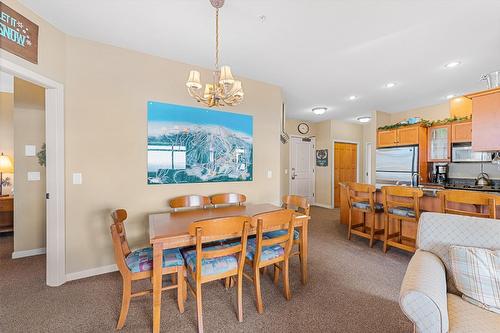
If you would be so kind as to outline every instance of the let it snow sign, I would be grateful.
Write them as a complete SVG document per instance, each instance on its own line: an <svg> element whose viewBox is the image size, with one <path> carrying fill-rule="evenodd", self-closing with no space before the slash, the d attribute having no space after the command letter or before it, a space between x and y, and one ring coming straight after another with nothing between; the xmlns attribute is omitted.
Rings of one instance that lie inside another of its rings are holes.
<svg viewBox="0 0 500 333"><path fill-rule="evenodd" d="M5 50L29 61L36 64L38 63L38 26L23 16L1 2L0 3L0 48Z"/></svg>

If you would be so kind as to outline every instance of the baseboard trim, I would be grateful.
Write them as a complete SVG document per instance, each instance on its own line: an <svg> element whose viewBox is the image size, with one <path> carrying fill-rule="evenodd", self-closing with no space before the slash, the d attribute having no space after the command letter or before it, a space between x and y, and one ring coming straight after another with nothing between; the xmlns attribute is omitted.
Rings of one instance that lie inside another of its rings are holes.
<svg viewBox="0 0 500 333"><path fill-rule="evenodd" d="M46 248L39 248L35 249L22 251L16 251L12 253L12 259L16 259L33 256L45 254L46 252Z"/></svg>
<svg viewBox="0 0 500 333"><path fill-rule="evenodd" d="M103 274L114 272L118 270L116 263L111 265L103 266L77 272L66 274L66 281L71 281L90 277Z"/></svg>
<svg viewBox="0 0 500 333"><path fill-rule="evenodd" d="M329 209L333 209L333 207L331 206L318 203L314 203L310 205L315 206L316 206Z"/></svg>

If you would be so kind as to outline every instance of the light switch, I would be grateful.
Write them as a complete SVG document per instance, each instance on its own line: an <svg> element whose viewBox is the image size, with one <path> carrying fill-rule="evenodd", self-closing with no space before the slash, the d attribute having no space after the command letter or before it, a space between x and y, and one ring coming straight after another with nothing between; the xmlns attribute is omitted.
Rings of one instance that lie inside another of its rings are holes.
<svg viewBox="0 0 500 333"><path fill-rule="evenodd" d="M25 145L25 156L36 156L36 146L34 145Z"/></svg>
<svg viewBox="0 0 500 333"><path fill-rule="evenodd" d="M288 169L285 169L284 172L286 176L288 173Z"/></svg>
<svg viewBox="0 0 500 333"><path fill-rule="evenodd" d="M272 172L273 171L269 170L267 172L267 178L272 178Z"/></svg>
<svg viewBox="0 0 500 333"><path fill-rule="evenodd" d="M27 180L30 181L39 181L40 179L40 172L28 172L27 175Z"/></svg>
<svg viewBox="0 0 500 333"><path fill-rule="evenodd" d="M82 184L82 174L80 173L73 173L73 184L78 185Z"/></svg>

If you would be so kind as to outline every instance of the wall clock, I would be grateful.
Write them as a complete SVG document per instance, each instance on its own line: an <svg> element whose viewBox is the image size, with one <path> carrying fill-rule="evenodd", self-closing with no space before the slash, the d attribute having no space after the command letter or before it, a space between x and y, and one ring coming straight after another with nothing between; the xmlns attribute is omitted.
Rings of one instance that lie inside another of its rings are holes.
<svg viewBox="0 0 500 333"><path fill-rule="evenodd" d="M297 128L299 133L304 135L308 133L309 131L309 126L305 123L300 123Z"/></svg>

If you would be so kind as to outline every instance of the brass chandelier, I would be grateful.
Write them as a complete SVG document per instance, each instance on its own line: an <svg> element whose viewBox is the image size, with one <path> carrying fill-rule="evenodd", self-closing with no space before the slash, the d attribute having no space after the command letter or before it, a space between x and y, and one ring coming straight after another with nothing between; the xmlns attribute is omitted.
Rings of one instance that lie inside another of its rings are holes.
<svg viewBox="0 0 500 333"><path fill-rule="evenodd" d="M200 81L200 75L199 71L191 70L186 84L189 94L199 102L202 102L209 107L227 105L232 106L240 104L243 100L244 94L241 83L241 81L234 79L229 66L221 66L219 69L219 10L224 4L224 0L210 0L211 4L216 10L216 19L215 64L215 69L213 73L213 79L212 83L207 83L202 94L201 93L202 85Z"/></svg>

